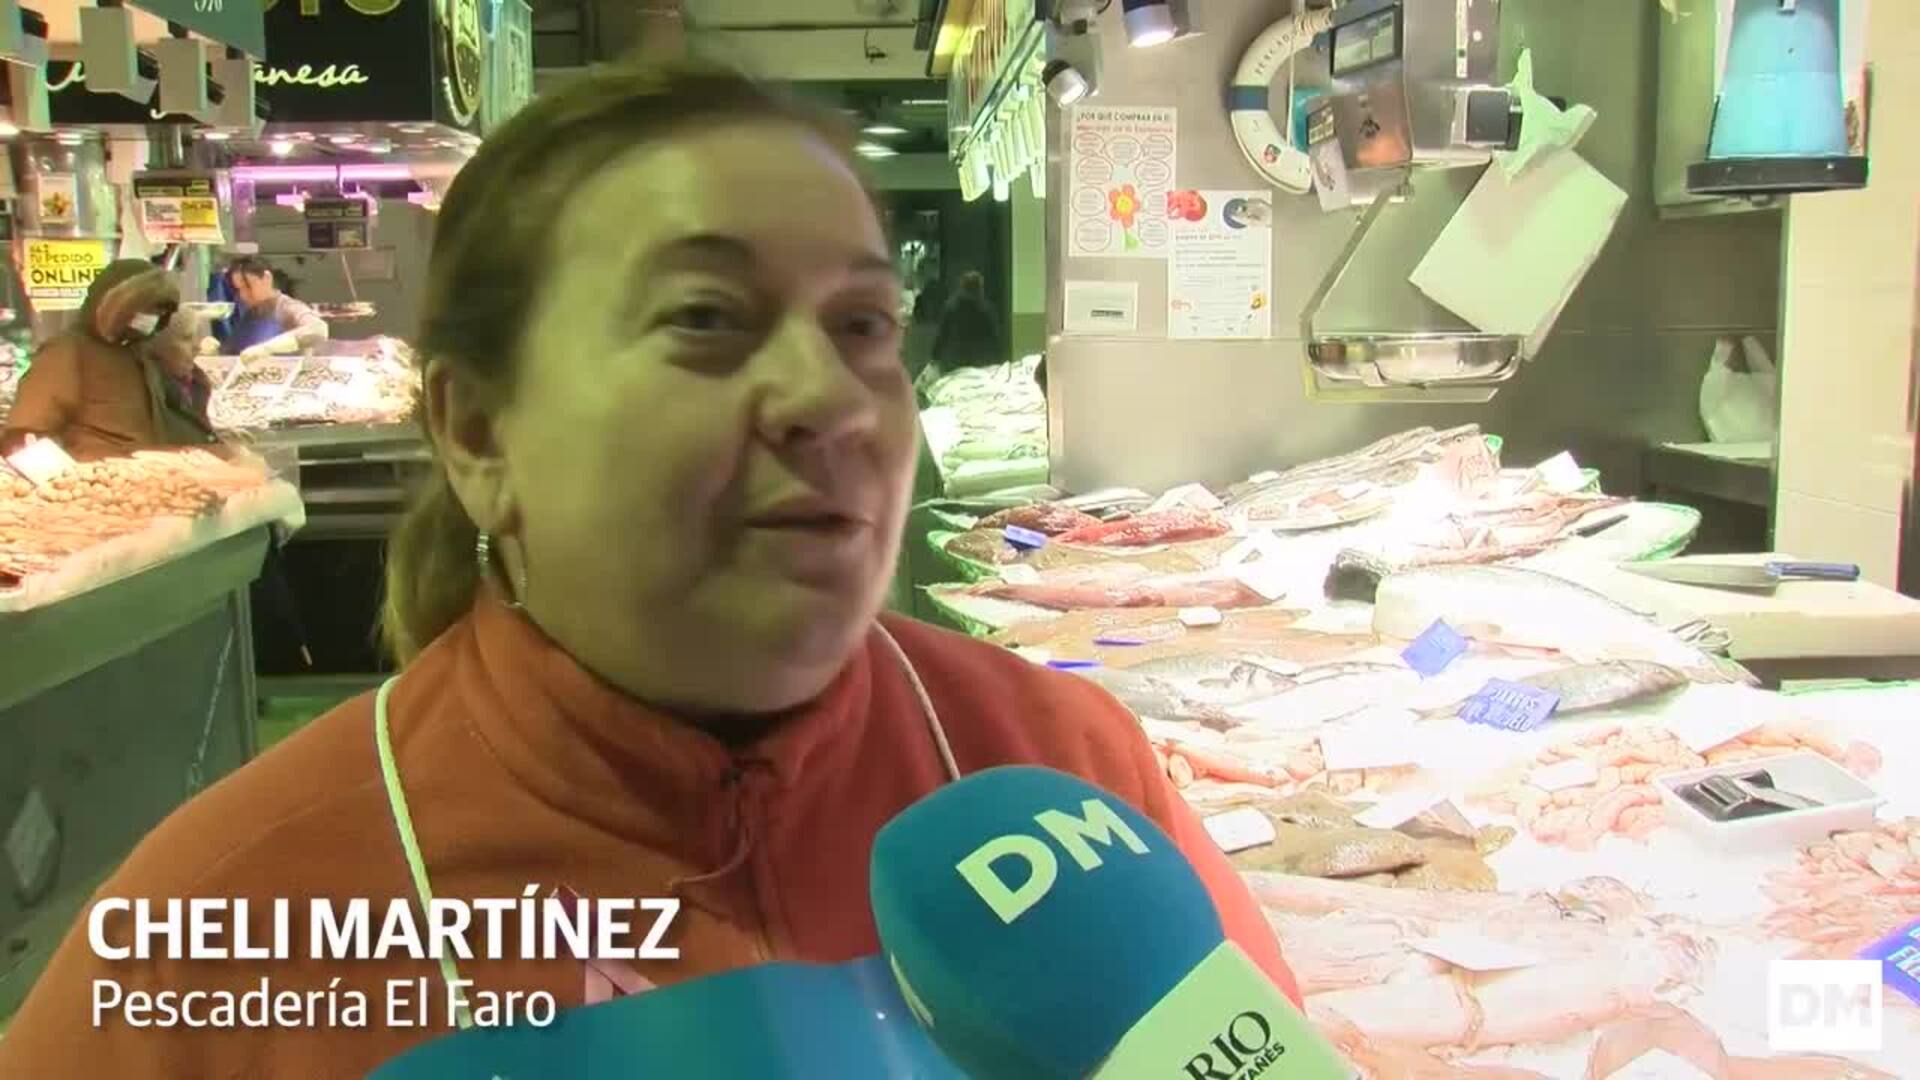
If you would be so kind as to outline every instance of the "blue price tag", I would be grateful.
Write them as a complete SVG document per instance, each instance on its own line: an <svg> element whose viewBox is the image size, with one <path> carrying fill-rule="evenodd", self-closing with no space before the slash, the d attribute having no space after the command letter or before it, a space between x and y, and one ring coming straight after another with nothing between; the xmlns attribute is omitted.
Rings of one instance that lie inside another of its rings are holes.
<svg viewBox="0 0 1920 1080"><path fill-rule="evenodd" d="M1046 665L1054 670L1069 671L1087 670L1098 668L1102 666L1098 661L1090 660L1049 660Z"/></svg>
<svg viewBox="0 0 1920 1080"><path fill-rule="evenodd" d="M1003 528L1003 536L1007 543L1021 550L1037 550L1045 546L1047 538L1044 534L1016 526L1009 525Z"/></svg>
<svg viewBox="0 0 1920 1080"><path fill-rule="evenodd" d="M1859 959L1878 960L1882 962L1882 977L1886 985L1903 994L1916 1003L1920 1003L1920 919L1916 919L1898 931L1860 953Z"/></svg>
<svg viewBox="0 0 1920 1080"><path fill-rule="evenodd" d="M1467 721L1517 732L1531 731L1545 721L1558 706L1558 694L1521 684L1495 679L1490 681L1477 694L1463 705L1459 715Z"/></svg>
<svg viewBox="0 0 1920 1080"><path fill-rule="evenodd" d="M1136 639L1113 636L1101 636L1093 639L1093 643L1098 646L1109 647L1133 647L1144 646L1146 642Z"/></svg>
<svg viewBox="0 0 1920 1080"><path fill-rule="evenodd" d="M1422 676L1430 678L1439 674L1468 649L1468 642L1442 620L1437 621L1411 643L1401 654L1407 665Z"/></svg>

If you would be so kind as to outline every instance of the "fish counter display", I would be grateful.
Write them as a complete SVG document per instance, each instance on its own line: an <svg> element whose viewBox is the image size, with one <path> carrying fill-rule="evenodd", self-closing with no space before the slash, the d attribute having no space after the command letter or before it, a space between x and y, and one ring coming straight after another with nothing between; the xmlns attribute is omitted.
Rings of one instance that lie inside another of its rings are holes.
<svg viewBox="0 0 1920 1080"><path fill-rule="evenodd" d="M1466 428L1404 432L1356 452L1213 490L1190 484L1156 498L1127 492L1002 510L939 540L970 583L935 588L934 601L978 634L1100 684L1138 716L1166 772L1254 888L1299 975L1309 1016L1366 1076L1380 1078L1831 1078L1920 1076L1920 792L1901 780L1920 773L1920 686L1784 694L1765 690L1724 652L1727 636L1703 621L1670 626L1551 571L1569 559L1619 563L1678 555L1700 520L1692 510L1613 499L1565 456L1527 470L1502 467L1496 440ZM1796 977L1776 960L1882 958L1884 1017L1878 1040L1825 1030L1773 1050L1768 976Z"/></svg>

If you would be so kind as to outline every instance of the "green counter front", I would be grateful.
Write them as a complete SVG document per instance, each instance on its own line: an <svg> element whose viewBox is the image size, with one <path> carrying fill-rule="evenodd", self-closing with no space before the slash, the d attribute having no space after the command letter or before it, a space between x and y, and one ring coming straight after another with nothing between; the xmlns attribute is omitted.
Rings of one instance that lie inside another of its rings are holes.
<svg viewBox="0 0 1920 1080"><path fill-rule="evenodd" d="M115 581L40 607L0 615L0 838L5 840L0 868L0 1028L4 1027L91 894L147 832L191 796L252 757L256 708L248 589L263 566L269 527L261 524Z"/></svg>

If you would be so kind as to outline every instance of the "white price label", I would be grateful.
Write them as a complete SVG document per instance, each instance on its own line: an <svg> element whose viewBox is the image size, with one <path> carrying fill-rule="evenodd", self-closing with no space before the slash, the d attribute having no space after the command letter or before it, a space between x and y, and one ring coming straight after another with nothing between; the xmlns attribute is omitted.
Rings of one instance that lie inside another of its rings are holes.
<svg viewBox="0 0 1920 1080"><path fill-rule="evenodd" d="M1670 724L1670 730L1693 753L1702 754L1733 740L1761 726L1765 718L1748 713L1703 712L1689 714Z"/></svg>
<svg viewBox="0 0 1920 1080"><path fill-rule="evenodd" d="M1289 570L1277 560L1262 559L1251 563L1244 563L1233 569L1234 576L1243 584L1270 602L1281 600L1290 590Z"/></svg>
<svg viewBox="0 0 1920 1080"><path fill-rule="evenodd" d="M1666 1050L1656 1048L1647 1051L1626 1065L1610 1074L1607 1080L1712 1080L1712 1076L1691 1062Z"/></svg>
<svg viewBox="0 0 1920 1080"><path fill-rule="evenodd" d="M1564 451L1539 464L1536 469L1544 484L1553 492L1566 494L1581 490L1587 483L1585 475L1571 454Z"/></svg>
<svg viewBox="0 0 1920 1080"><path fill-rule="evenodd" d="M1009 564L1001 567L999 571L999 577L1006 584L1021 586L1040 584L1041 579L1039 572L1031 566L1023 564Z"/></svg>
<svg viewBox="0 0 1920 1080"><path fill-rule="evenodd" d="M74 468L76 463L53 438L38 438L7 457L8 463L37 487L43 487L54 478Z"/></svg>
<svg viewBox="0 0 1920 1080"><path fill-rule="evenodd" d="M1419 740L1415 730L1416 718L1411 711L1389 708L1370 708L1354 716L1342 727L1324 730L1318 738L1327 771L1393 767L1415 764L1419 761Z"/></svg>
<svg viewBox="0 0 1920 1080"><path fill-rule="evenodd" d="M1248 482L1252 484L1262 484L1271 482L1280 479L1281 474L1273 471L1263 471L1250 477Z"/></svg>
<svg viewBox="0 0 1920 1080"><path fill-rule="evenodd" d="M1028 647L1016 647L1012 652L1034 664L1044 666L1052 660L1052 654L1047 650Z"/></svg>
<svg viewBox="0 0 1920 1080"><path fill-rule="evenodd" d="M1248 562L1260 560L1276 560L1284 558L1289 553L1285 543L1269 529L1250 529L1235 545L1222 555L1217 565L1228 569Z"/></svg>
<svg viewBox="0 0 1920 1080"><path fill-rule="evenodd" d="M1211 607L1191 607L1180 609L1178 615L1179 621L1190 628L1200 628L1218 626L1224 621L1224 616L1218 609Z"/></svg>
<svg viewBox="0 0 1920 1080"><path fill-rule="evenodd" d="M1355 816L1354 821L1363 827L1381 829L1392 829L1427 812L1448 799L1443 791L1422 789L1402 792L1383 799Z"/></svg>
<svg viewBox="0 0 1920 1080"><path fill-rule="evenodd" d="M1246 807L1206 817L1202 823L1221 851L1228 854L1272 843L1277 839L1277 832L1271 820L1257 808Z"/></svg>
<svg viewBox="0 0 1920 1080"><path fill-rule="evenodd" d="M1477 973L1511 970L1540 964L1544 958L1538 953L1487 937L1464 932L1411 940L1411 947L1460 968Z"/></svg>
<svg viewBox="0 0 1920 1080"><path fill-rule="evenodd" d="M1197 483L1189 483L1170 489L1151 505L1148 512L1160 512L1185 507L1206 511L1214 511L1222 508L1224 504L1205 486Z"/></svg>
<svg viewBox="0 0 1920 1080"><path fill-rule="evenodd" d="M1528 781L1532 786L1551 793L1574 787L1597 783L1600 771L1590 762L1583 759L1570 759L1536 769L1528 776Z"/></svg>

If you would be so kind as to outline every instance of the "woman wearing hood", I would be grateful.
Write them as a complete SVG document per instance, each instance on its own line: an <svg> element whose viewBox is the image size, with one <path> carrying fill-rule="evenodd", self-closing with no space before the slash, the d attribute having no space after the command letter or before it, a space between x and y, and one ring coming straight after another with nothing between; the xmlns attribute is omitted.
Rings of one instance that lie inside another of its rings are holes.
<svg viewBox="0 0 1920 1080"><path fill-rule="evenodd" d="M165 271L143 260L129 259L112 262L94 280L73 324L41 345L20 384L15 404L0 439L0 453L12 453L32 437L53 438L73 457L84 460L125 454L145 447L205 443L214 439L203 413L194 407L194 395L178 373L173 373L151 347L180 310L180 293Z"/></svg>

